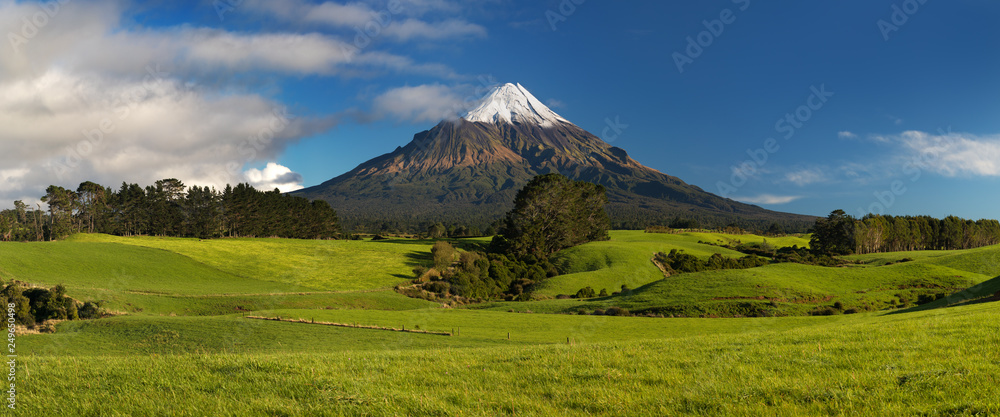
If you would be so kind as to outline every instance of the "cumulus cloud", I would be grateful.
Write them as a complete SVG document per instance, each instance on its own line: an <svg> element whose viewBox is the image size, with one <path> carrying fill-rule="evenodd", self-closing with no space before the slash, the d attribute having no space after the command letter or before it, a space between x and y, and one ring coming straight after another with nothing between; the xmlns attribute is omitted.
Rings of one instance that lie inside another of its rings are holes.
<svg viewBox="0 0 1000 417"><path fill-rule="evenodd" d="M189 185L223 186L249 180L246 175L255 175L259 185L287 190L301 188L302 178L286 167L268 165L262 170L243 171L247 164L274 161L292 142L330 130L338 121L338 116L294 117L278 101L253 92L253 87L226 81L233 74L348 76L369 75L383 71L423 74L447 78L457 77L446 65L418 63L408 57L370 48L361 48L326 33L249 33L186 25L174 27L140 27L127 22L124 1L50 2L44 3L0 1L0 33L8 34L0 58L0 177L0 204L40 195L48 184L74 188L85 179L115 187L123 181L148 184L162 178L177 178ZM431 111L405 107L418 97L400 90L380 101L386 115L429 120ZM354 23L371 8L361 3L352 3L335 10ZM452 3L414 0L406 3L429 10ZM442 90L439 96L431 96L425 104L453 99ZM410 33L390 36L430 36L414 25ZM317 14L337 5L328 2ZM37 16L38 25L26 24Z"/></svg>
<svg viewBox="0 0 1000 417"><path fill-rule="evenodd" d="M855 139L859 137L854 133L849 131L840 131L842 132L838 132L838 137L842 139Z"/></svg>
<svg viewBox="0 0 1000 417"><path fill-rule="evenodd" d="M802 198L801 196L779 196L768 194L762 194L757 196L745 197L733 197L734 200L752 204L780 205L789 203Z"/></svg>
<svg viewBox="0 0 1000 417"><path fill-rule="evenodd" d="M294 172L289 168L276 163L269 162L263 170L253 168L246 171L244 175L249 183L256 188L260 190L269 191L277 189L283 192L289 192L298 190L304 188L302 184L304 178L299 174Z"/></svg>
<svg viewBox="0 0 1000 417"><path fill-rule="evenodd" d="M373 100L373 110L376 115L393 117L399 119L415 122L436 122L458 116L466 101L456 88L438 84L431 85L409 86L392 89L380 95Z"/></svg>
<svg viewBox="0 0 1000 417"><path fill-rule="evenodd" d="M318 33L255 33L233 32L212 28L185 26L149 29L123 27L119 20L122 11L112 2L66 3L51 17L46 17L44 27L25 28L24 21L39 13L47 16L37 3L5 3L0 3L0 32L12 34L11 53L0 54L0 78L29 77L36 75L40 69L56 67L75 72L94 72L129 77L150 63L158 63L180 76L216 76L220 72L242 72L257 71L301 75L346 76L369 75L374 71L412 73L453 78L455 73L445 65L417 63L408 57L359 46L353 41L345 41L331 35ZM407 30L405 25L399 25L396 31Z"/></svg>
<svg viewBox="0 0 1000 417"><path fill-rule="evenodd" d="M93 75L84 76L51 69L35 78L0 82L0 154L0 166L4 167L5 186L0 187L0 197L39 195L49 183L73 188L85 179L112 186L124 180L145 184L164 178L179 178L191 185L212 185L218 187L242 181L241 171L244 164L274 158L293 141L330 129L336 120L297 118L287 114L280 104L253 94L220 95L190 87L169 77L130 81Z"/></svg>

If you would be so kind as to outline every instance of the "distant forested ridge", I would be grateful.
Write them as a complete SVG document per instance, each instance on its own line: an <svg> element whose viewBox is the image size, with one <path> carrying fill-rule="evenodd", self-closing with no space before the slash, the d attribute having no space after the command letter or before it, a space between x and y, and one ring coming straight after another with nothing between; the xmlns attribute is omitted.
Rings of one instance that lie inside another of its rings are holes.
<svg viewBox="0 0 1000 417"><path fill-rule="evenodd" d="M123 183L117 191L92 182L84 182L74 191L58 186L49 186L41 200L49 205L47 211L16 201L14 209L0 210L0 241L42 241L58 239L79 232L114 234L123 236L144 235L208 238L223 237L270 237L320 239L337 237L340 231L337 214L324 200L313 201L284 194L277 190L266 192L260 191L247 184L228 186L220 192L213 188L195 186L187 187L178 179L164 179L144 188L136 184Z"/></svg>
<svg viewBox="0 0 1000 417"><path fill-rule="evenodd" d="M938 219L928 216L897 216L868 214L860 220L848 215L842 210L836 210L827 217L820 219L816 222L810 246L817 251L834 254L860 254L903 251L971 249L1000 243L1000 221L985 219L976 221L964 219L954 216Z"/></svg>

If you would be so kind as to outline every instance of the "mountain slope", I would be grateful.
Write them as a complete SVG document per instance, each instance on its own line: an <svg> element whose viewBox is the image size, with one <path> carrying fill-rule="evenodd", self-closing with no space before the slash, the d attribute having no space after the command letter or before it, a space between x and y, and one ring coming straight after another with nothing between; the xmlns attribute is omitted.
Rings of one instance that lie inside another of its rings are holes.
<svg viewBox="0 0 1000 417"><path fill-rule="evenodd" d="M676 217L695 219L706 225L724 225L730 223L760 227L776 222L795 228L810 224L815 218L774 212L716 196L681 180L642 165L630 157L625 150L612 146L556 114L519 85L507 84L492 91L481 104L458 120L442 122L430 130L416 134L410 143L392 152L370 160L350 171L322 184L295 193L309 198L326 200L337 210L346 226L378 227L387 222L390 227L420 228L422 223L439 221L460 223L482 228L499 218L508 210L517 191L535 175L557 172L574 179L598 183L608 188L608 210L616 227L639 227L667 222Z"/></svg>

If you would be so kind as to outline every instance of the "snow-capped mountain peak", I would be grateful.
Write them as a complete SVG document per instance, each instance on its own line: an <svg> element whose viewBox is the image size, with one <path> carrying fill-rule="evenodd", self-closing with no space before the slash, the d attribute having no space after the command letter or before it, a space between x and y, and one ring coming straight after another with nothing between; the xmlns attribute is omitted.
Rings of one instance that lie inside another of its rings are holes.
<svg viewBox="0 0 1000 417"><path fill-rule="evenodd" d="M507 83L494 89L486 95L480 105L463 115L463 119L474 122L497 123L503 121L508 123L535 124L545 127L549 127L559 123L571 123L557 114L542 103L520 84Z"/></svg>

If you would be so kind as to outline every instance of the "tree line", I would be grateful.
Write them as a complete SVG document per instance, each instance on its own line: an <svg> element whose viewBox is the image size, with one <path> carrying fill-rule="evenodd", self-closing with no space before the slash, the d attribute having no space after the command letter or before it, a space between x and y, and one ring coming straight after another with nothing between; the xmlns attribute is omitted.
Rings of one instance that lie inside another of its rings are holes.
<svg viewBox="0 0 1000 417"><path fill-rule="evenodd" d="M123 236L145 235L206 238L225 237L272 237L314 239L336 238L340 231L336 212L324 200L310 201L304 198L285 195L277 189L267 192L257 190L248 184L228 185L220 192L214 188L195 186L187 187L178 179L164 179L144 188L136 184L123 183L117 191L89 181L81 184L75 191L54 185L48 187L41 201L48 205L47 211L40 206L30 207L21 201L15 201L14 208L0 211L0 241L50 241L80 232L113 234Z"/></svg>
<svg viewBox="0 0 1000 417"><path fill-rule="evenodd" d="M986 219L975 221L954 216L938 219L928 216L898 216L869 214L860 219L848 215L842 210L834 210L828 217L817 220L810 245L815 251L837 255L926 250L943 250L970 249L1000 243L1000 221Z"/></svg>

